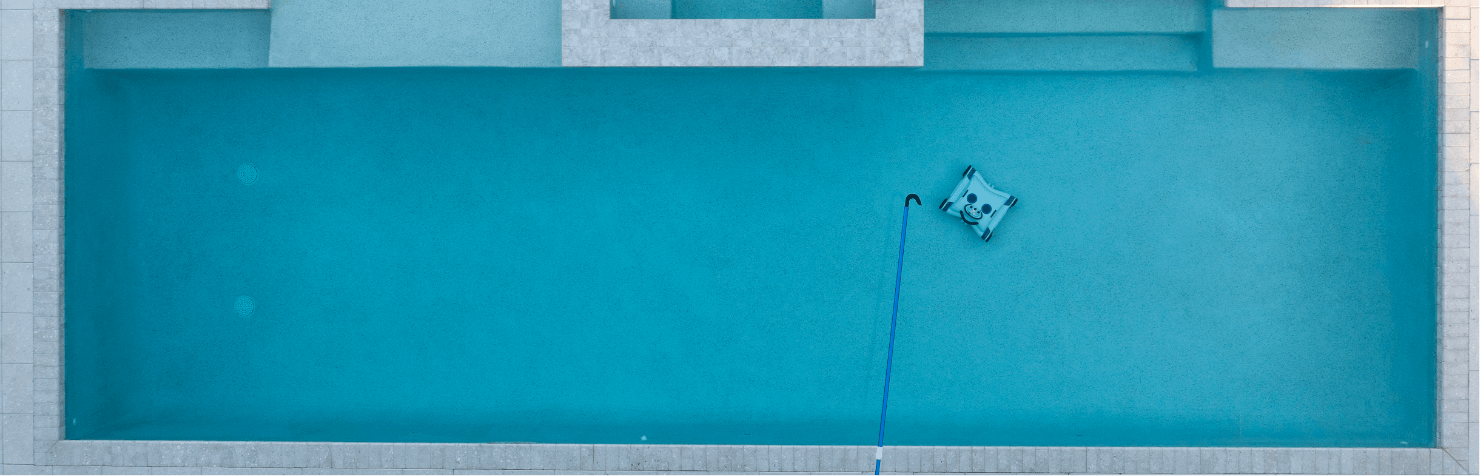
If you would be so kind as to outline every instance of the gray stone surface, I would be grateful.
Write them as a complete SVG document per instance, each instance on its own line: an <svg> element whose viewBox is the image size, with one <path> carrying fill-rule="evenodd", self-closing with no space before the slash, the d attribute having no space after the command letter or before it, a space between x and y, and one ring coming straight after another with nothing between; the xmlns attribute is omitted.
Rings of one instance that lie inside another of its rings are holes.
<svg viewBox="0 0 1480 476"><path fill-rule="evenodd" d="M874 19L823 19L679 20L611 19L609 0L562 0L562 65L579 67L602 66L677 66L759 67L770 66L884 66L917 67L923 65L924 51L923 0L876 0Z"/></svg>

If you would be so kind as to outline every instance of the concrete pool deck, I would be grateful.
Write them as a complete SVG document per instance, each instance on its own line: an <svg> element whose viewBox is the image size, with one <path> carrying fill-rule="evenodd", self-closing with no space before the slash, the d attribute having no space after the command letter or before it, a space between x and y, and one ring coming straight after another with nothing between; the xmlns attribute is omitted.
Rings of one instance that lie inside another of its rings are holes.
<svg viewBox="0 0 1480 476"><path fill-rule="evenodd" d="M867 472L872 466L872 446L449 444L140 441L63 440L62 317L62 114L60 9L266 9L269 0L0 0L0 335L0 471L6 473L119 474L423 474L701 472ZM1477 369L1474 339L1477 334L1477 229L1475 185L1480 178L1475 152L1480 115L1470 98L1479 94L1480 57L1472 47L1480 35L1471 24L1480 11L1467 0L1435 2L1285 2L1229 0L1228 7L1354 6L1442 8L1441 76L1439 158L1439 263L1437 448L1223 448L1011 447L887 447L884 463L885 472L1174 473L1477 474ZM706 48L733 48L735 44L711 45L685 47L683 66L715 65L702 59L727 57ZM787 58L772 57L776 65L798 64ZM859 65L876 65L865 52Z"/></svg>

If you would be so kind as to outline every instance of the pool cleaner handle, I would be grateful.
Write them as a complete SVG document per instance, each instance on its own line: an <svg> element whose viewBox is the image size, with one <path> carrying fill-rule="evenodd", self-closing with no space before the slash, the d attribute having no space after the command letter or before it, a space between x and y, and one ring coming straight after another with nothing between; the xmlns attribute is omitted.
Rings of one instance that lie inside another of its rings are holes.
<svg viewBox="0 0 1480 476"><path fill-rule="evenodd" d="M902 271L910 201L914 200L917 205L921 203L919 197L914 194L910 194L906 197L901 232L900 249L898 257L893 307L891 317L890 335L886 361L886 370L880 426L876 451L875 475L880 474L883 452L883 438L887 411L888 393L892 367L892 355L897 318L899 295L902 277Z"/></svg>

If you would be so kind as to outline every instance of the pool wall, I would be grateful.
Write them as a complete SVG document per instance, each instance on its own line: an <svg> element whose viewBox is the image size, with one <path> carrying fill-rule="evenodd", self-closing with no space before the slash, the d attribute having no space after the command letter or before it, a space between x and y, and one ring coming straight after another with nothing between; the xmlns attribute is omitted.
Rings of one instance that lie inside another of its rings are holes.
<svg viewBox="0 0 1480 476"><path fill-rule="evenodd" d="M872 446L453 444L318 443L66 440L62 430L62 236L61 63L61 9L267 9L268 0L0 0L0 232L0 462L5 473L132 474L273 473L429 474L519 472L867 472L872 465ZM996 447L888 447L883 464L886 472L1291 473L1340 474L1476 474L1476 355L1472 349L1476 330L1476 203L1472 188L1477 180L1475 128L1480 119L1470 98L1477 94L1474 16L1480 13L1468 0L1450 0L1447 4L1361 1L1359 6L1443 8L1441 57L1435 58L1440 85L1439 242L1439 353L1438 448L1228 448ZM1333 1L1279 2L1230 0L1229 7L1343 6ZM687 58L715 58L702 47L689 47ZM785 59L760 57L776 66Z"/></svg>

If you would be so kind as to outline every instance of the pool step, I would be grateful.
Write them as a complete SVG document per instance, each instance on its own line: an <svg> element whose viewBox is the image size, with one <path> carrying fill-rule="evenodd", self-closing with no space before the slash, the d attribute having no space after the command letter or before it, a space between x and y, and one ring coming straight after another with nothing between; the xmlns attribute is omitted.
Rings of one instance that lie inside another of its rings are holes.
<svg viewBox="0 0 1480 476"><path fill-rule="evenodd" d="M1293 8L1251 8L1247 9L1216 9L1212 17L1212 65L1219 68L1306 69L1407 69L1417 67L1419 59L1436 57L1437 45L1430 39L1437 20L1433 11L1406 10ZM1426 30L1429 34L1414 34Z"/></svg>
<svg viewBox="0 0 1480 476"><path fill-rule="evenodd" d="M273 67L373 67L442 66L553 67L561 66L561 0L533 0L511 1L466 0L407 1L401 0L292 0L272 2L269 65Z"/></svg>
<svg viewBox="0 0 1480 476"><path fill-rule="evenodd" d="M266 67L268 62L269 13L265 11L255 10L147 11L97 10L71 12L68 17L82 32L81 50L84 67L102 69L209 69Z"/></svg>
<svg viewBox="0 0 1480 476"><path fill-rule="evenodd" d="M748 0L611 0L611 19L753 18L802 18L857 19L874 18L874 0L768 0L764 1Z"/></svg>
<svg viewBox="0 0 1480 476"><path fill-rule="evenodd" d="M942 71L1075 71L1091 72L1112 71L1183 72L1197 71L1200 42L1199 35L1086 35L1006 36L927 35L925 39L925 64L923 69Z"/></svg>
<svg viewBox="0 0 1480 476"><path fill-rule="evenodd" d="M1109 33L1192 34L1206 31L1208 0L925 0L925 34L1050 34Z"/></svg>
<svg viewBox="0 0 1480 476"><path fill-rule="evenodd" d="M672 0L672 10L673 18L684 19L746 19L769 18L821 18L823 14L823 5L821 0Z"/></svg>
<svg viewBox="0 0 1480 476"><path fill-rule="evenodd" d="M612 0L610 14L611 19L672 19L673 0Z"/></svg>

